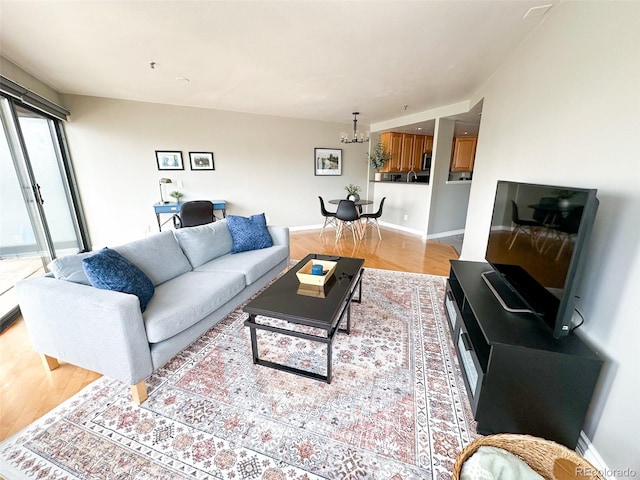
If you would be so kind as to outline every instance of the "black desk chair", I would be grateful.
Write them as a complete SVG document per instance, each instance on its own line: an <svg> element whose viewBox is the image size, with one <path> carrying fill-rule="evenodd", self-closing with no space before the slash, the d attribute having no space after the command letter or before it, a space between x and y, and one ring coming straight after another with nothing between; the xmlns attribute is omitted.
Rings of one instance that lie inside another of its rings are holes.
<svg viewBox="0 0 640 480"><path fill-rule="evenodd" d="M320 203L321 214L322 214L324 218L324 222L320 233L320 237L322 237L325 227L332 225L337 228L336 221L336 212L331 212L326 210L323 198L320 196L318 196Z"/></svg>
<svg viewBox="0 0 640 480"><path fill-rule="evenodd" d="M351 228L355 244L361 237L360 226L360 215L353 201L349 200L340 200L336 213L337 224L336 237L336 244L340 238L345 227Z"/></svg>
<svg viewBox="0 0 640 480"><path fill-rule="evenodd" d="M383 207L386 197L383 197L381 200L378 211L377 212L361 214L360 218L366 221L364 222L362 233L364 237L366 230L369 226L373 227L375 225L380 240L381 240L381 236L379 228L378 220L381 216L383 211Z"/></svg>
<svg viewBox="0 0 640 480"><path fill-rule="evenodd" d="M197 226L215 222L213 203L207 200L199 200L197 201L190 201L183 203L182 207L179 214L174 216L174 224L175 228L179 228Z"/></svg>
<svg viewBox="0 0 640 480"><path fill-rule="evenodd" d="M529 235L532 246L535 246L536 237L536 228L544 226L539 221L520 219L517 204L511 199L512 207L512 222L515 226L511 234L509 248L510 249L512 248L519 233Z"/></svg>

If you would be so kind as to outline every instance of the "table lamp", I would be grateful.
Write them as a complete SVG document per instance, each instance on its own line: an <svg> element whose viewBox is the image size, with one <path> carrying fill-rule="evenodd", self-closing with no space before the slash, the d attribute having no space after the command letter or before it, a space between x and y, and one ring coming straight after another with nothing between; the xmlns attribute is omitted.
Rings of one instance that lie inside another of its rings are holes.
<svg viewBox="0 0 640 480"><path fill-rule="evenodd" d="M163 184L169 184L173 183L171 179L169 178L161 178L159 181L159 185L161 200L160 204L165 204L169 203L169 201L165 201L163 197Z"/></svg>

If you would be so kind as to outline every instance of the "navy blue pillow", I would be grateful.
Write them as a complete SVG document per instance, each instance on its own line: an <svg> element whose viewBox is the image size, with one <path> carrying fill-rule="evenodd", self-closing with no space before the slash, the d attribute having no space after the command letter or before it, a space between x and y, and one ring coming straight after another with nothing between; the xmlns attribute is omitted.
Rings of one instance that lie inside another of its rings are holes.
<svg viewBox="0 0 640 480"><path fill-rule="evenodd" d="M273 241L268 231L265 217L263 213L251 216L250 218L239 216L227 215L228 226L232 237L232 248L231 253L236 253L270 247L273 245Z"/></svg>
<svg viewBox="0 0 640 480"><path fill-rule="evenodd" d="M83 260L83 268L92 286L97 288L116 291L136 295L139 299L141 311L144 312L148 304L154 293L154 286L150 279L135 265L114 250L108 248L104 248L97 253Z"/></svg>

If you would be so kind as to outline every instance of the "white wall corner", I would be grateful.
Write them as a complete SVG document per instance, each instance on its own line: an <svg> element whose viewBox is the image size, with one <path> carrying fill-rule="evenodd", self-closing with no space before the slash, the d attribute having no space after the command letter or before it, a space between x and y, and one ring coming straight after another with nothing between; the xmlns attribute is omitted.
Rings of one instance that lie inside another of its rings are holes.
<svg viewBox="0 0 640 480"><path fill-rule="evenodd" d="M576 451L581 455L592 465L597 469L602 476L609 480L617 480L615 473L612 469L608 468L604 461L591 442L584 431L581 431L576 448Z"/></svg>

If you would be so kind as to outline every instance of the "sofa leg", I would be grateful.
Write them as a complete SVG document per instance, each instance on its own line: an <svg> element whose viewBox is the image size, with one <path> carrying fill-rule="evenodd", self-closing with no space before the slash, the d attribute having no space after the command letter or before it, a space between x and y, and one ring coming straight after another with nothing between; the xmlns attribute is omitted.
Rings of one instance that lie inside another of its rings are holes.
<svg viewBox="0 0 640 480"><path fill-rule="evenodd" d="M145 401L148 397L147 392L147 388L144 380L137 384L131 385L131 389L132 399L134 403L138 405Z"/></svg>
<svg viewBox="0 0 640 480"><path fill-rule="evenodd" d="M50 371L54 370L59 367L59 363L57 359L53 357L51 357L45 354L40 354L41 356L42 361L46 369Z"/></svg>

